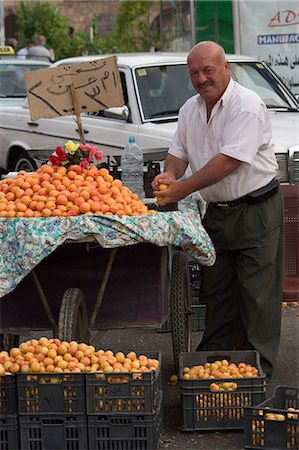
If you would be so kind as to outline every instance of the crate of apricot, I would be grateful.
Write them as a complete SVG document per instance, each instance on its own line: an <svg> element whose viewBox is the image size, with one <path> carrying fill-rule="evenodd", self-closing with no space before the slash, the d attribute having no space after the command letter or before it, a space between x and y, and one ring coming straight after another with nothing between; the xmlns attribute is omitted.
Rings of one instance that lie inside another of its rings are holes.
<svg viewBox="0 0 299 450"><path fill-rule="evenodd" d="M179 353L179 373L183 422L182 427L183 431L204 430L244 429L244 407L258 404L265 399L266 387L266 376L261 367L259 353L255 351L221 351L215 352L202 351L194 353Z"/></svg>
<svg viewBox="0 0 299 450"><path fill-rule="evenodd" d="M102 414L104 415L124 413L155 413L161 399L162 386L161 373L161 353L155 353L137 354L133 351L127 352L118 352L114 353L110 350L99 350L99 361L102 372L86 373L86 386L87 414Z"/></svg>
<svg viewBox="0 0 299 450"><path fill-rule="evenodd" d="M108 169L103 167L97 168L96 164L102 159L102 153L94 146L79 144L69 141L62 147L57 147L54 153L49 158L49 162L43 165L34 172L19 171L15 178L6 178L0 182L0 217L10 218L19 217L33 218L55 216L74 216L82 214L95 214L125 216L133 216L157 212L154 210L150 210L138 196L127 187L122 184L121 180L113 178Z"/></svg>
<svg viewBox="0 0 299 450"><path fill-rule="evenodd" d="M275 390L274 395L258 405L245 408L245 448L248 449L299 449L299 389L294 387L278 386Z"/></svg>

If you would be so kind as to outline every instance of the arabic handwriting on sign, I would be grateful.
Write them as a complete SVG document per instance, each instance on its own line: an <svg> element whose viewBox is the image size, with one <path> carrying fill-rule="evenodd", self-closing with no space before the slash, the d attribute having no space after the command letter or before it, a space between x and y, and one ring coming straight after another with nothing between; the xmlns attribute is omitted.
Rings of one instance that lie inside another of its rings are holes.
<svg viewBox="0 0 299 450"><path fill-rule="evenodd" d="M96 98L100 93L100 89L99 86L97 86L95 87L97 88L93 87L93 94L89 93L90 92L84 91L84 92L87 96L96 102L100 105L105 109L107 108L107 105L103 103L100 99Z"/></svg>
<svg viewBox="0 0 299 450"><path fill-rule="evenodd" d="M108 71L104 71L104 73L102 77L101 78L102 85L105 91L106 89L107 91L106 83L105 85L105 80L109 78L109 73Z"/></svg>
<svg viewBox="0 0 299 450"><path fill-rule="evenodd" d="M83 73L86 73L91 71L94 72L94 71L103 69L106 65L107 64L105 60L102 64L99 64L95 61L90 63L90 64L95 67L87 68L79 68L75 71L74 75L79 75Z"/></svg>
<svg viewBox="0 0 299 450"><path fill-rule="evenodd" d="M42 87L42 81L40 81L38 82L30 88L28 90L29 93L35 97L39 99L55 113L59 116L62 114L56 109L56 108L52 106L52 104L36 92L34 91L36 90L41 87Z"/></svg>
<svg viewBox="0 0 299 450"><path fill-rule="evenodd" d="M40 118L49 118L66 115L83 112L92 112L118 105L123 103L123 98L120 80L117 70L116 58L112 57L105 60L96 60L92 62L66 65L44 70L40 75L37 70L25 77L26 85L28 92L29 107L32 120ZM77 109L74 102L79 105Z"/></svg>

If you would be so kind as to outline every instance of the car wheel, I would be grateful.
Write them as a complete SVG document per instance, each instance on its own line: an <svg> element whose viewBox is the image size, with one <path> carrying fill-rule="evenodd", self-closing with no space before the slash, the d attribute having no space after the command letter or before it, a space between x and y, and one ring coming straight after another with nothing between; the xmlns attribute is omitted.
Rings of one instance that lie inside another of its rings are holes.
<svg viewBox="0 0 299 450"><path fill-rule="evenodd" d="M26 153L27 152L22 152L17 155L17 156L13 166L14 166L12 170L17 171L23 170L28 172L32 172L36 171L37 167L37 166L33 159L30 158Z"/></svg>

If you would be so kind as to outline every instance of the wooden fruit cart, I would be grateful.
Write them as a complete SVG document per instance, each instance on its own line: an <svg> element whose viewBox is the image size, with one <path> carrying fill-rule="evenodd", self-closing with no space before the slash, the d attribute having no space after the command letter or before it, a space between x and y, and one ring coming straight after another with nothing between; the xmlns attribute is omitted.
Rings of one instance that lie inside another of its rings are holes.
<svg viewBox="0 0 299 450"><path fill-rule="evenodd" d="M13 291L0 299L0 318L1 348L9 348L18 344L19 336L29 332L52 331L53 335L63 340L73 340L89 342L94 331L101 332L111 329L134 327L158 327L171 315L173 349L175 365L178 365L178 354L182 351L190 351L192 330L191 323L191 309L189 291L189 267L187 254L179 249L172 247L161 247L148 243L141 243L125 247L111 248L102 248L92 236L83 239L72 241L67 241L39 263L17 286Z"/></svg>

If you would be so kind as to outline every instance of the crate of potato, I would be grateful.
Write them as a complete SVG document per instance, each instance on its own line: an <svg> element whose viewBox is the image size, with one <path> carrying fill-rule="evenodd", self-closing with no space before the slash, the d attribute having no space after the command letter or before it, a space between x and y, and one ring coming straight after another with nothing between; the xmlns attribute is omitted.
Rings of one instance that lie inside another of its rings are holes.
<svg viewBox="0 0 299 450"><path fill-rule="evenodd" d="M252 449L299 449L299 389L290 387L279 386L276 389L273 396L265 401L254 407L249 407L245 408L245 448Z"/></svg>
<svg viewBox="0 0 299 450"><path fill-rule="evenodd" d="M157 409L161 395L162 386L161 377L161 352L153 353L149 352L144 355L138 355L134 352L118 352L114 354L111 350L103 351L101 363L101 368L102 372L92 372L86 373L86 396L87 414L152 413Z"/></svg>
<svg viewBox="0 0 299 450"><path fill-rule="evenodd" d="M201 351L193 353L181 353L179 357L179 372L183 421L182 427L183 431L204 430L244 429L244 407L258 404L265 399L266 385L265 380L266 376L261 369L259 354L255 351Z"/></svg>

